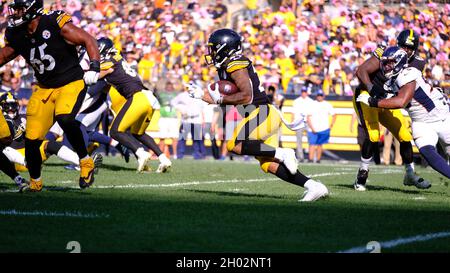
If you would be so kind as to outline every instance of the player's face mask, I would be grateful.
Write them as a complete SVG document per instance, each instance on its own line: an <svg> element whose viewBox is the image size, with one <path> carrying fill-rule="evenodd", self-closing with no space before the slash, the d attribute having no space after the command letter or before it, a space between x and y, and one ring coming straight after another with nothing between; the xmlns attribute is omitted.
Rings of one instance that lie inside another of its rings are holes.
<svg viewBox="0 0 450 273"><path fill-rule="evenodd" d="M15 27L23 24L27 21L24 18L26 14L27 10L28 9L24 6L18 6L11 4L8 8L9 17L8 17L10 25Z"/></svg>

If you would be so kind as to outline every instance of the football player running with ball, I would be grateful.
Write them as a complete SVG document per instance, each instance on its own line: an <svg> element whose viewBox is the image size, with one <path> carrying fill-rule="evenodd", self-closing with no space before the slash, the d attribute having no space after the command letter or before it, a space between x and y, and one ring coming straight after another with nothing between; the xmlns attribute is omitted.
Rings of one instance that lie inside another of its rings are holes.
<svg viewBox="0 0 450 273"><path fill-rule="evenodd" d="M274 106L270 104L269 100L260 84L260 80L254 69L251 61L243 55L240 35L231 29L219 29L211 34L208 43L209 54L205 56L208 65L214 65L217 70L220 80L226 80L236 84L238 92L228 95L221 94L217 88L213 89L209 87L206 93L201 87L191 83L187 85L191 97L203 100L208 103L223 105L236 105L243 119L237 126L233 133L233 137L228 141L227 146L228 151L241 155L255 156L264 172L273 174L285 181L306 188L303 198L299 201L314 201L329 194L328 190L322 183L314 181L298 171L298 165L294 150L285 148L279 148L279 131L283 121L281 114Z"/></svg>
<svg viewBox="0 0 450 273"><path fill-rule="evenodd" d="M14 0L9 6L9 24L5 34L5 47L0 49L0 66L9 62L20 54L34 70L38 83L36 90L32 95L27 110L27 128L25 138L26 161L30 176L30 191L41 191L43 187L41 172L42 160L39 149L49 129L56 120L67 134L69 141L80 159L80 177L79 182L80 188L86 188L94 184L94 161L88 155L80 127L80 123L75 119L86 94L86 85L91 85L97 82L100 70L100 55L95 38L73 24L71 16L62 11L46 12L43 7L43 0ZM76 45L85 46L91 59L90 70L84 73L79 64Z"/></svg>

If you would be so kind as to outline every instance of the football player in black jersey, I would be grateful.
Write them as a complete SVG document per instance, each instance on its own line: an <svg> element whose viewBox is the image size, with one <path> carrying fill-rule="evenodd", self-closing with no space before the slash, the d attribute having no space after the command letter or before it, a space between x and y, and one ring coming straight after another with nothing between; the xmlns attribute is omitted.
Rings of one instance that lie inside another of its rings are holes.
<svg viewBox="0 0 450 273"><path fill-rule="evenodd" d="M19 174L15 169L14 165L5 154L5 151L12 142L13 141L13 137L11 133L11 129L9 125L2 114L0 114L0 170L2 171L13 180L14 180L19 189L20 192L28 188L29 182L19 175ZM0 109L2 113L5 111L9 112L9 109L5 109L1 104Z"/></svg>
<svg viewBox="0 0 450 273"><path fill-rule="evenodd" d="M406 170L403 183L408 186L413 185L420 189L428 189L431 185L429 182L416 175L414 169L412 143L412 136L407 122L400 109L390 109L372 108L355 100L361 93L368 93L372 96L379 99L386 98L389 94L389 90L385 90L385 83L387 80L380 68L380 60L385 49L384 46L379 46L373 53L373 55L357 68L356 75L360 81L360 85L356 88L353 100L354 107L360 122L366 133L366 137L363 143L361 153L361 164L354 185L355 190L365 192L369 169L369 164L372 159L374 144L380 140L380 131L379 122L388 129L400 143L400 151ZM400 32L397 38L397 45L406 51L409 56L408 65L423 71L426 62L415 54L419 45L419 36L412 30L407 29Z"/></svg>
<svg viewBox="0 0 450 273"><path fill-rule="evenodd" d="M107 83L115 88L126 100L121 107L112 123L110 131L111 137L115 139L134 152L138 159L138 172L144 171L151 156L147 149L151 149L159 158L160 164L156 172L163 173L170 169L172 165L171 161L167 157L160 149L152 137L146 134L146 130L150 123L154 112L155 107L159 107L157 100L151 91L147 90L137 72L124 60L119 52L114 46L113 42L108 38L100 38L98 42L101 58L101 73L100 78L104 79Z"/></svg>
<svg viewBox="0 0 450 273"><path fill-rule="evenodd" d="M86 92L85 86L97 83L100 70L100 58L96 40L85 31L75 26L72 22L71 16L62 11L46 12L43 8L43 0L14 0L9 6L9 24L5 34L5 46L0 51L0 66L12 60L19 55L25 58L28 64L33 67L38 82L37 89L32 95L27 109L26 154L27 163L30 175L30 191L41 191L43 186L41 176L42 159L39 155L39 148L47 132L56 120L67 134L70 142L80 159L80 175L79 184L81 188L89 187L94 181L94 162L88 155L79 123L75 119ZM91 59L90 70L85 73L80 66L76 49L77 45L85 46Z"/></svg>
<svg viewBox="0 0 450 273"><path fill-rule="evenodd" d="M309 178L299 172L294 150L279 147L279 131L283 120L281 114L269 101L250 60L243 55L240 35L231 29L219 29L212 33L208 41L209 54L205 56L208 64L213 64L217 70L220 79L234 82L238 88L237 93L226 96L208 87L208 91L204 92L202 88L191 83L187 87L192 98L203 99L206 103L225 105L236 105L243 118L234 131L233 136L227 143L227 150L236 154L255 156L264 172L273 174L286 182L307 188L301 201L313 201L328 195L328 190L324 185Z"/></svg>

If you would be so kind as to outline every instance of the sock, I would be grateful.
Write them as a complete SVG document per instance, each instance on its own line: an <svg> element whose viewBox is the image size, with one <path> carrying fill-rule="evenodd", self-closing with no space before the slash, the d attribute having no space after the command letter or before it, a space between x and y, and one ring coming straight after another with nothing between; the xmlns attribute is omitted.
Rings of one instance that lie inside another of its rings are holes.
<svg viewBox="0 0 450 273"><path fill-rule="evenodd" d="M19 175L15 169L14 164L10 162L6 156L2 153L0 153L0 170L4 172L7 176L14 180L15 177Z"/></svg>
<svg viewBox="0 0 450 273"><path fill-rule="evenodd" d="M400 153L402 157L403 161L405 165L412 163L413 163L413 150L411 142L400 142Z"/></svg>
<svg viewBox="0 0 450 273"><path fill-rule="evenodd" d="M242 143L242 147L241 154L244 155L255 156L259 156L270 157L275 158L276 153L276 149L266 144L259 140L245 140L240 143Z"/></svg>
<svg viewBox="0 0 450 273"><path fill-rule="evenodd" d="M25 157L19 152L17 150L10 147L5 147L7 148L3 149L3 154L8 158L10 162L18 164L24 166L26 165L25 161Z"/></svg>
<svg viewBox="0 0 450 273"><path fill-rule="evenodd" d="M111 141L110 141L109 145L115 147L120 144L120 143L112 138L111 137Z"/></svg>
<svg viewBox="0 0 450 273"><path fill-rule="evenodd" d="M163 153L152 137L147 134L144 133L143 135L133 135L134 137L142 143L149 149L153 151L157 156L159 156Z"/></svg>
<svg viewBox="0 0 450 273"><path fill-rule="evenodd" d="M78 154L79 158L83 158L87 156L87 143L86 137L88 137L84 126L82 126L80 122L76 120L71 118L71 115L58 115L56 119L61 127L65 131L64 137L71 145L74 151Z"/></svg>
<svg viewBox="0 0 450 273"><path fill-rule="evenodd" d="M305 183L311 179L300 173L297 169L297 173L293 176L289 171L283 164L279 164L279 166L275 174L276 176L285 181L298 186L304 187Z"/></svg>
<svg viewBox="0 0 450 273"><path fill-rule="evenodd" d="M111 141L111 137L105 135L95 131L90 131L92 132L88 132L89 138L89 142L96 142L107 145L110 145Z"/></svg>
<svg viewBox="0 0 450 273"><path fill-rule="evenodd" d="M162 154L158 156L160 162L166 161L170 161L169 160L165 154L163 152Z"/></svg>
<svg viewBox="0 0 450 273"><path fill-rule="evenodd" d="M135 153L136 153L138 149L142 147L142 144L132 135L128 132L120 132L112 129L110 133L112 138L116 139L121 144L129 149Z"/></svg>
<svg viewBox="0 0 450 273"><path fill-rule="evenodd" d="M78 155L73 151L67 147L66 146L62 146L57 153L57 157L61 159L74 165L79 166L79 160L80 162Z"/></svg>
<svg viewBox="0 0 450 273"><path fill-rule="evenodd" d="M148 155L148 152L143 148L141 147L137 149L135 153L138 158L140 157L144 157Z"/></svg>
<svg viewBox="0 0 450 273"><path fill-rule="evenodd" d="M445 159L440 156L434 146L429 145L419 149L420 152L425 158L432 168L440 173L450 179L450 167L447 163Z"/></svg>
<svg viewBox="0 0 450 273"><path fill-rule="evenodd" d="M414 167L414 163L408 163L410 164L405 164L405 170L408 175L413 175L415 170Z"/></svg>
<svg viewBox="0 0 450 273"><path fill-rule="evenodd" d="M360 169L365 170L369 170L369 166L371 161L372 161L372 157L371 157L367 159L363 157L361 157L361 162Z"/></svg>
<svg viewBox="0 0 450 273"><path fill-rule="evenodd" d="M40 140L31 140L26 138L25 141L25 158L27 165L28 170L31 178L35 180L41 177L41 173L42 159L40 151L40 146L43 142Z"/></svg>

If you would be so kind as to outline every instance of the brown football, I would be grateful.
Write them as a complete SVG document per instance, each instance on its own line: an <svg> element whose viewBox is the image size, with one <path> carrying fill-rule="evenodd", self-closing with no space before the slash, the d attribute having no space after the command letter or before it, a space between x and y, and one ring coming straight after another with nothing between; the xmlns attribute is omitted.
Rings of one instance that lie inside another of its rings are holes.
<svg viewBox="0 0 450 273"><path fill-rule="evenodd" d="M224 80L220 80L216 82L209 85L212 90L216 90L214 89L218 88L219 92L224 95L230 95L235 93L238 92L238 89L236 85L232 82Z"/></svg>

